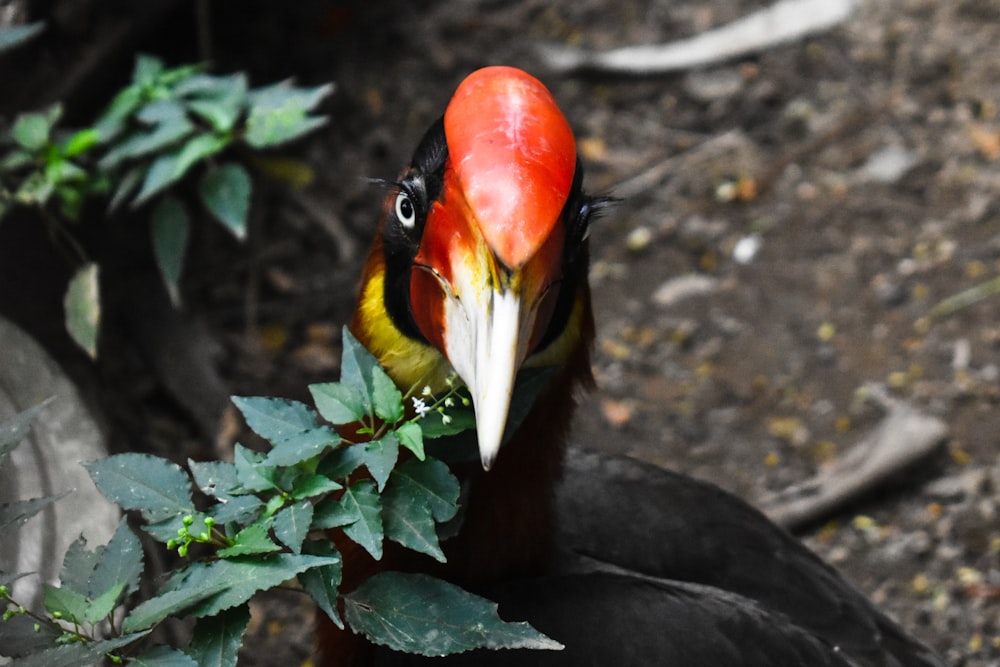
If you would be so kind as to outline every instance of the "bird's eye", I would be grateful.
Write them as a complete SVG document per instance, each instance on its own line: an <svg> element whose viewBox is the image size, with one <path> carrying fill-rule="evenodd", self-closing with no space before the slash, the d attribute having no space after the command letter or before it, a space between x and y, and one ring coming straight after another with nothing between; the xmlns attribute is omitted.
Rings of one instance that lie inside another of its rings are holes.
<svg viewBox="0 0 1000 667"><path fill-rule="evenodd" d="M407 229L414 229L416 222L416 208L409 194L402 190L397 196L395 203L395 214L401 225Z"/></svg>

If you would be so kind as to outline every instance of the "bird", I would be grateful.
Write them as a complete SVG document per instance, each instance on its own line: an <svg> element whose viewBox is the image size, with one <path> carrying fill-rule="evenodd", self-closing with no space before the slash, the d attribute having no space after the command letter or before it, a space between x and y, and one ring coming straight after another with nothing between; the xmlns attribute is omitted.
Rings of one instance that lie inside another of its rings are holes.
<svg viewBox="0 0 1000 667"><path fill-rule="evenodd" d="M539 79L516 67L490 66L473 71L458 86L443 112L420 139L409 164L388 186L377 231L360 280L358 304L348 328L403 390L422 385L437 395L457 376L468 390L477 423L474 441L442 455L462 483L462 528L443 543L446 564L389 546L379 562L345 540L335 541L343 556L345 592L375 572L392 569L429 572L497 601L505 620L525 620L566 647L562 651L480 650L444 658L445 664L496 665L764 665L943 667L942 660L883 613L809 549L746 502L709 483L626 458L607 455L568 443L569 426L582 393L594 387L590 355L596 333L588 279L590 225L614 203L612 196L587 194L573 130L551 92ZM422 665L425 658L389 651L332 624L320 613L316 661L318 665ZM520 375L543 370L541 387L520 423L508 422Z"/></svg>

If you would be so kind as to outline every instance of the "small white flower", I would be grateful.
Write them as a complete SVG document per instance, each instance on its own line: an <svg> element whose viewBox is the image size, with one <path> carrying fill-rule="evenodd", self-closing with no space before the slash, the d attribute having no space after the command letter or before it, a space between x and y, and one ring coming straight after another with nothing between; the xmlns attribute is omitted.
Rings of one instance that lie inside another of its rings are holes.
<svg viewBox="0 0 1000 667"><path fill-rule="evenodd" d="M445 408L449 408L454 406L454 402L453 398L449 396L449 397L445 398L444 403Z"/></svg>
<svg viewBox="0 0 1000 667"><path fill-rule="evenodd" d="M412 397L413 407L418 417L419 418L423 418L430 411L423 399L416 397Z"/></svg>
<svg viewBox="0 0 1000 667"><path fill-rule="evenodd" d="M432 392L432 391L429 385L425 385L422 390L422 396L427 397L431 396Z"/></svg>
<svg viewBox="0 0 1000 667"><path fill-rule="evenodd" d="M451 423L452 419L449 415L443 413L441 414L442 424L447 425Z"/></svg>

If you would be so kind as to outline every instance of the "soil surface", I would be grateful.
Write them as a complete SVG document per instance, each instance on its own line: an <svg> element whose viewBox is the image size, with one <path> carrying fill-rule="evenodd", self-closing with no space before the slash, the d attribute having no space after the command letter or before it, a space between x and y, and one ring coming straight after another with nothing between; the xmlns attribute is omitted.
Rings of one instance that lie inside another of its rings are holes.
<svg viewBox="0 0 1000 667"><path fill-rule="evenodd" d="M768 3L630 0L620 2L519 0L514 2L372 2L320 7L312 2L235 17L215 20L217 71L249 69L256 84L295 74L301 83L335 82L330 125L307 142L299 156L315 170L315 182L299 191L273 185L258 192L249 244L241 246L209 231L196 241L185 288L186 312L200 319L219 346L215 358L229 393L303 397L308 383L336 378L340 329L353 307L356 280L380 210L381 192L364 178L395 178L426 127L441 114L455 85L470 71L486 64L511 64L532 71L550 87L577 133L589 190L623 198L592 230L592 278L598 329L594 368L599 385L576 419L575 441L706 478L752 501L828 469L881 420L885 410L863 396L871 384L948 425L948 436L937 452L802 534L805 541L906 627L957 666L1000 665L1000 295L955 308L940 302L1000 275L1000 30L995 1L868 0L845 25L825 34L703 71L651 77L556 74L546 68L535 47L553 42L597 49L681 39L742 16ZM204 448L205 421L143 374L143 362L127 357L109 365L101 380L126 384L126 408L108 410L123 442L162 454ZM310 610L291 594L277 593L261 602L240 665L297 665L308 659Z"/></svg>

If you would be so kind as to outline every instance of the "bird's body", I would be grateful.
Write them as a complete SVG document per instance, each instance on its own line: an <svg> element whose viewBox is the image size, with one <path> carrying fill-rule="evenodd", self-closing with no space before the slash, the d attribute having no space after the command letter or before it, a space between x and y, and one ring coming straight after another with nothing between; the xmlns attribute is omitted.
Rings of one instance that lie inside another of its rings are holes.
<svg viewBox="0 0 1000 667"><path fill-rule="evenodd" d="M745 503L709 485L632 462L573 451L566 461L566 437L579 390L591 384L590 351L594 334L588 278L588 222L607 200L585 196L572 131L547 89L530 75L512 68L494 67L473 72L460 86L442 118L423 137L410 164L387 197L379 230L364 272L352 332L373 353L401 389L427 386L432 393L444 392L454 372L468 387L476 413L478 452L445 452L462 484L462 529L442 545L448 560L444 566L402 550L389 549L380 563L343 543L345 592L379 569L425 570L498 600L507 620L526 620L567 646L565 651L485 651L447 659L461 664L544 665L941 665L933 655L896 626L808 550ZM419 659L374 648L358 637L324 622L319 633L319 665L411 664ZM523 422L504 433L517 372L532 366L553 369Z"/></svg>

